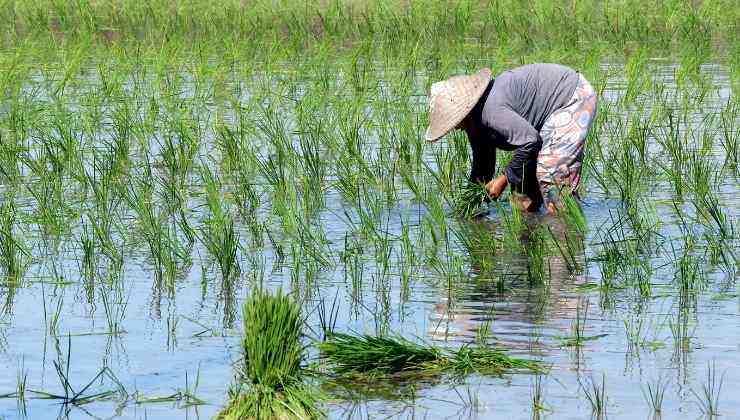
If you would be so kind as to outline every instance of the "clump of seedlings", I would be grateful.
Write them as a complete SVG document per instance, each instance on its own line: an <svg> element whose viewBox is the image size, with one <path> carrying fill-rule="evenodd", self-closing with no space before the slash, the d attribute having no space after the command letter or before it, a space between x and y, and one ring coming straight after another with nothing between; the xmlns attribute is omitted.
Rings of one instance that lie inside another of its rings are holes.
<svg viewBox="0 0 740 420"><path fill-rule="evenodd" d="M661 416L663 400L669 384L667 380L660 378L653 384L648 382L643 390L643 396L656 416Z"/></svg>
<svg viewBox="0 0 740 420"><path fill-rule="evenodd" d="M548 250L546 232L544 228L540 227L529 232L529 236L525 248L527 256L527 278L531 286L539 286L544 285L548 277L549 269L548 263L546 256Z"/></svg>
<svg viewBox="0 0 740 420"><path fill-rule="evenodd" d="M399 336L389 336L358 335L339 333L332 333L319 346L322 357L330 366L334 374L340 377L378 377L393 378L433 376L445 373L456 375L465 375L473 373L498 376L508 373L542 373L546 371L545 365L538 361L511 357L501 350L482 346L469 344L455 349L446 349L426 344L416 343Z"/></svg>
<svg viewBox="0 0 740 420"><path fill-rule="evenodd" d="M721 391L724 379L724 373L718 377L715 362L708 364L706 382L702 383L701 392L692 391L703 414L704 414L709 418L714 418L719 415L719 395Z"/></svg>
<svg viewBox="0 0 740 420"><path fill-rule="evenodd" d="M269 419L320 418L324 415L317 407L318 394L312 386L303 382L304 375L302 365L305 358L305 349L301 341L303 321L299 305L289 297L279 292L273 295L261 290L255 290L243 308L244 337L242 341L243 353L243 360L239 370L239 383L230 391L231 397L228 406L220 413L218 418L226 420L247 419Z"/></svg>
<svg viewBox="0 0 740 420"><path fill-rule="evenodd" d="M488 197L488 193L483 183L471 183L466 184L459 189L454 197L453 208L453 214L458 217L463 218L472 218L487 214L487 209L484 205Z"/></svg>
<svg viewBox="0 0 740 420"><path fill-rule="evenodd" d="M592 413L592 417L599 420L607 418L607 413L606 411L608 399L606 393L605 380L605 376L603 373L600 385L592 376L585 384L579 380L579 384L583 392L591 407Z"/></svg>
<svg viewBox="0 0 740 420"><path fill-rule="evenodd" d="M571 335L567 337L560 337L563 339L562 346L579 348L583 346L585 342L599 339L606 336L608 334L586 335L586 323L588 319L588 311L590 304L588 299L581 299L578 300L575 317L570 324Z"/></svg>
<svg viewBox="0 0 740 420"><path fill-rule="evenodd" d="M0 208L0 264L7 279L14 282L20 278L25 270L26 265L24 261L28 254L25 250L20 241L20 237L13 231L16 224L16 211L15 206L11 203L5 203Z"/></svg>

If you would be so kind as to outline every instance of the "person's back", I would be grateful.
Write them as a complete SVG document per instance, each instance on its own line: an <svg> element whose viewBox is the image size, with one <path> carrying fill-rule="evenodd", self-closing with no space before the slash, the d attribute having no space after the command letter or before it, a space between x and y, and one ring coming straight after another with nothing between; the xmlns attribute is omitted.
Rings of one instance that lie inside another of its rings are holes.
<svg viewBox="0 0 740 420"><path fill-rule="evenodd" d="M578 83L578 74L575 70L558 64L544 63L539 63L521 66L504 72L494 79L493 86L483 107L482 120L491 120L502 115L499 108L504 107L513 111L525 119L534 128L539 131L542 127L545 121L554 111L567 105Z"/></svg>

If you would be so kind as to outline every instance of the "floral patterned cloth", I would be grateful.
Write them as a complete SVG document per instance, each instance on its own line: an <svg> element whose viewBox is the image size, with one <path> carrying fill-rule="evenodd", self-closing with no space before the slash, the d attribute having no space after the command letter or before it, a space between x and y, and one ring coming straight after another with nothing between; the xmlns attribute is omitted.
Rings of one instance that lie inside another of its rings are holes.
<svg viewBox="0 0 740 420"><path fill-rule="evenodd" d="M544 202L557 202L561 191L577 194L581 179L581 173L584 150L587 135L596 113L597 107L597 98L596 93L590 83L579 73L579 80L575 90L570 100L566 106L555 111L548 117L540 131L542 146L537 159L537 177Z"/></svg>

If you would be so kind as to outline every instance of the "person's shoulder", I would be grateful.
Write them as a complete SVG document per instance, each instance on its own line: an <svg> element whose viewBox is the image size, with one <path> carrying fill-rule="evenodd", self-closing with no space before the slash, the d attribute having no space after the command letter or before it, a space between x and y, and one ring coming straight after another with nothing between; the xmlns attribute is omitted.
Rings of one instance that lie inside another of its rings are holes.
<svg viewBox="0 0 740 420"><path fill-rule="evenodd" d="M532 63L523 65L515 68L510 71L515 72L522 72L543 71L574 71L574 70L562 64L557 63L543 62L539 62L537 63Z"/></svg>
<svg viewBox="0 0 740 420"><path fill-rule="evenodd" d="M500 116L504 110L509 110L509 102L506 88L499 86L497 90L494 82L494 86L485 101L482 108L480 116L480 120L483 125L489 128L495 128L497 124L497 116Z"/></svg>

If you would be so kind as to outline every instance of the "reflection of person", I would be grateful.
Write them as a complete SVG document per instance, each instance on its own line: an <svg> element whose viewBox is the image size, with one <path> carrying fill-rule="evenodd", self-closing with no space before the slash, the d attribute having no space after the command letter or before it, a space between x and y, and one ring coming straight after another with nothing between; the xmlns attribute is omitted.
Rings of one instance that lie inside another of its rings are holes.
<svg viewBox="0 0 740 420"><path fill-rule="evenodd" d="M527 217L528 225L520 237L522 247L509 247L514 253L491 252L471 259L471 268L474 273L489 270L476 264L482 258L505 259L489 266L505 266L504 271L495 273L492 277L502 276L509 279L505 291L501 291L490 277L482 281L472 276L467 284L459 284L452 296L443 296L432 307L428 334L432 340L447 340L453 338L473 338L486 320L493 318L495 332L504 334L498 338L507 337L507 341L516 341L523 346L529 336L525 333L530 327L549 321L557 328L563 329L561 335L567 335L569 325L558 321L575 317L578 306L579 295L575 292L577 286L587 280L577 269L575 273L566 258L575 258L579 264L586 262L582 234L576 230L569 228L562 218L556 217ZM533 287L527 280L527 266L535 263L532 256L523 251L532 245L533 240L546 240L533 234L534 230L547 228L555 240L562 244L563 250L552 247L542 254L546 283L543 287ZM489 235L500 238L503 225L484 220L470 221L479 228L466 231L471 235ZM479 249L467 249L468 252L485 252ZM564 247L572 247L568 252Z"/></svg>
<svg viewBox="0 0 740 420"><path fill-rule="evenodd" d="M554 212L558 203L559 193L563 190L573 193L578 189L586 137L596 112L597 100L595 91L584 77L573 69L557 64L530 64L504 72L492 79L490 70L485 68L476 74L455 76L432 85L430 99L430 120L425 137L427 141L435 141L454 128L464 129L471 145L473 159L470 181L486 183L486 188L492 198L498 198L507 186L524 195L525 199L520 203L525 210L537 210L544 202L548 211ZM513 157L501 176L494 178L496 148L513 152Z"/></svg>

